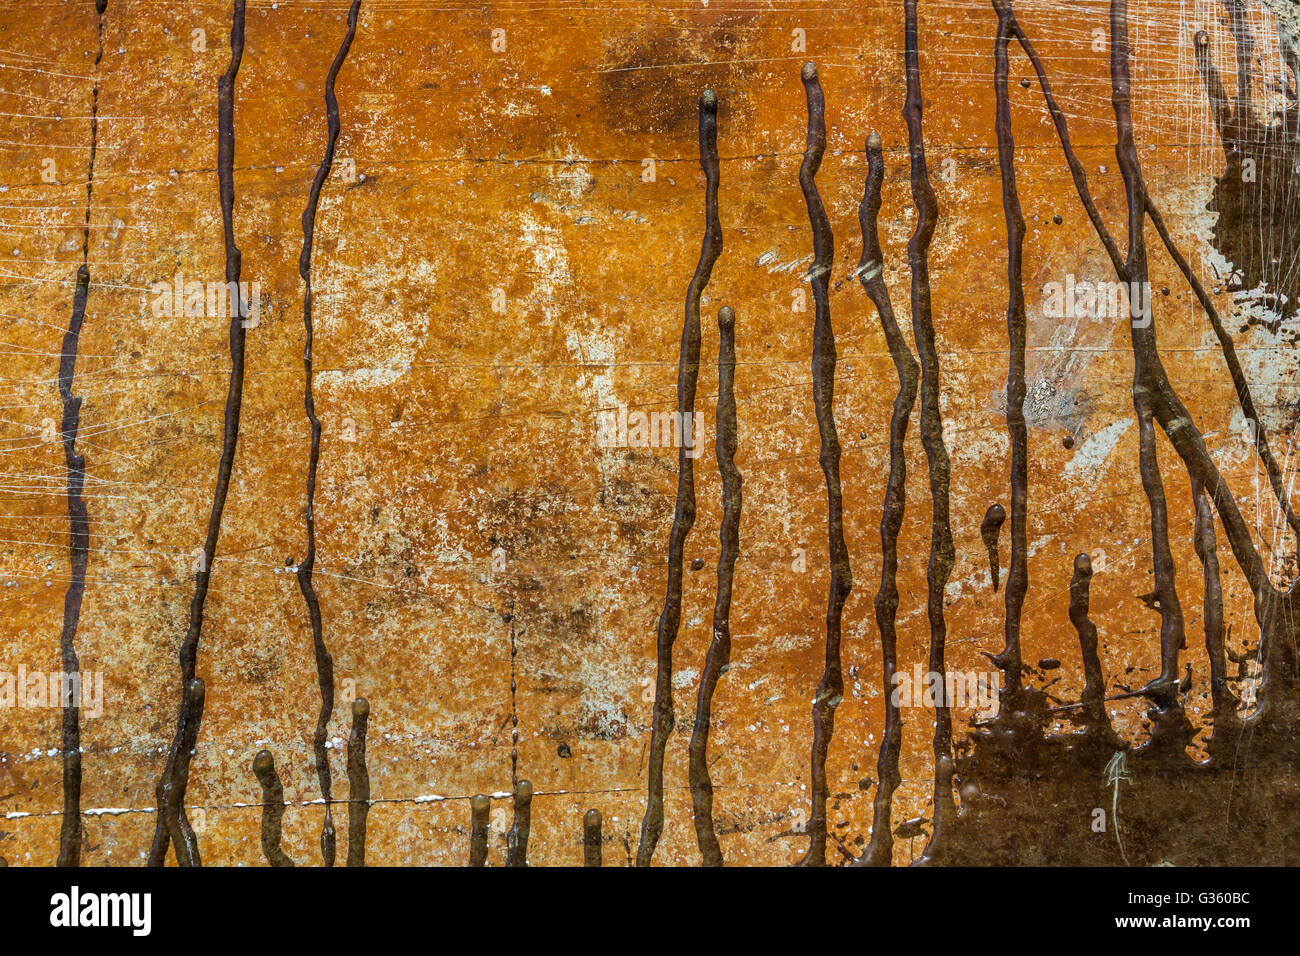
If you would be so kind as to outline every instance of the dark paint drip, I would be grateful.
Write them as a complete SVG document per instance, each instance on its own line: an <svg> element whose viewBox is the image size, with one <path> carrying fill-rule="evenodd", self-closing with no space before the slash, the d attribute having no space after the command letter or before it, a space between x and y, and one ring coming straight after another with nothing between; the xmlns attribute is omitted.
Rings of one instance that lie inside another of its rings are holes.
<svg viewBox="0 0 1300 956"><path fill-rule="evenodd" d="M991 582L996 594L999 589L1000 581L1000 564L999 545L1000 531L1005 521L1006 515L1005 509L1000 503L995 503L988 508L980 526L981 539L984 545L989 561Z"/></svg>
<svg viewBox="0 0 1300 956"><path fill-rule="evenodd" d="M1083 733L1108 750L1117 751L1126 748L1114 732L1105 705L1105 681L1099 656L1097 628L1089 617L1090 601L1090 587L1093 574L1091 559L1087 553L1075 556L1070 587L1069 617L1078 635L1085 678L1085 685L1081 695L1081 705L1072 718L1083 727Z"/></svg>
<svg viewBox="0 0 1300 956"><path fill-rule="evenodd" d="M811 757L811 812L807 826L811 845L799 865L825 866L828 789L825 766L833 735L835 710L842 698L841 632L842 610L852 586L848 551L843 534L842 491L839 470L840 446L833 414L833 400L836 351L829 307L829 279L833 264L833 234L814 180L826 147L825 103L815 64L808 62L801 70L808 108L807 145L799 175L813 236L814 261L809 273L815 305L812 359L813 400L820 438L819 460L827 486L830 578L826 623L825 668L812 706L813 738Z"/></svg>
<svg viewBox="0 0 1300 956"><path fill-rule="evenodd" d="M1231 751L1239 742L1241 727L1238 711L1239 701L1228 685L1227 675L1224 613L1221 581L1213 519L1208 498L1199 483L1193 478L1191 488L1195 511L1194 547L1202 565L1204 578L1203 595L1203 616L1206 648L1209 666L1212 709L1212 733L1206 747L1211 759L1219 762L1231 760Z"/></svg>
<svg viewBox="0 0 1300 956"><path fill-rule="evenodd" d="M1004 649L990 659L1003 671L1004 683L1000 698L1013 711L1021 707L1022 676L1021 623L1024 601L1028 586L1027 553L1028 448L1024 406L1026 395L1026 346L1027 328L1023 281L1023 245L1026 229L1015 174L1015 147L1008 86L1011 0L994 0L999 19L995 50L996 131L1008 254L1007 270L1009 295L1006 316L1009 350L1006 390L1006 418L1011 447L1010 487L1011 499L1011 554L1005 598Z"/></svg>
<svg viewBox="0 0 1300 956"><path fill-rule="evenodd" d="M224 418L222 449L201 566L196 573L196 589L190 607L189 625L180 653L182 693L178 724L162 775L157 785L158 817L148 865L163 866L169 840L175 843L178 864L199 866L202 861L183 807L193 744L184 742L188 732L196 740L202 713L202 700L195 705L192 688L204 686L195 677L198 648L202 630L203 614L237 445L243 388L245 333L243 316L246 311L241 302L232 312L229 329L231 368ZM226 259L225 280L237 289L241 271L241 254L235 242L234 217L234 89L244 49L245 0L234 0L231 40L231 61L218 86L218 174ZM184 847L177 839L178 833L185 836Z"/></svg>
<svg viewBox="0 0 1300 956"><path fill-rule="evenodd" d="M1156 588L1153 593L1161 618L1161 674L1144 689L1155 705L1156 730L1154 746L1172 752L1185 745L1190 730L1178 700L1178 652L1185 644L1182 615L1176 592L1174 568L1167 537L1167 509L1154 447L1153 417L1159 421L1190 470L1196 457L1219 478L1198 433L1169 383L1155 346L1154 322L1149 311L1129 323L1135 358L1133 399L1139 424L1140 470L1151 513ZM1014 18L1011 27L1037 71L1078 194L1121 282L1147 282L1147 272L1143 225L1147 212L1147 199L1133 140L1126 64L1119 64L1113 49L1111 57L1113 96L1119 138L1116 149L1125 181L1129 208L1130 251L1122 259L1117 244L1096 210L1085 174L1071 146L1064 116L1055 102L1041 61ZM1237 531L1228 531L1236 552L1253 551L1249 533L1225 485L1217 481L1216 504L1224 501L1224 521L1237 524ZM1123 32L1122 44L1127 50L1126 11L1111 7L1111 32Z"/></svg>
<svg viewBox="0 0 1300 956"><path fill-rule="evenodd" d="M583 841L584 867L602 867L602 818L600 812L594 808L584 814L583 824L584 828Z"/></svg>
<svg viewBox="0 0 1300 956"><path fill-rule="evenodd" d="M1190 728L1179 702L1178 654L1185 643L1183 617L1175 583L1176 571L1169 544L1167 505L1155 447L1152 366L1159 362L1156 349L1154 323L1135 320L1129 323L1134 355L1133 400L1139 428L1139 469L1150 512L1155 593L1161 620L1161 674L1143 689L1153 704L1154 731L1148 748L1184 751L1190 737ZM1116 155L1125 183L1128 208L1128 250L1124 268L1129 282L1147 286L1148 269L1144 230L1146 197L1134 139L1130 107L1129 53L1126 0L1111 0L1111 55L1112 103L1117 123Z"/></svg>
<svg viewBox="0 0 1300 956"><path fill-rule="evenodd" d="M1294 592L1274 589L1234 499L1169 380L1156 350L1153 324L1145 324L1132 335L1138 379L1134 391L1141 427L1158 421L1190 475L1196 511L1195 545L1205 572L1206 637L1216 718L1208 762L1194 763L1178 743L1188 737L1183 712L1157 706L1149 713L1155 723L1151 742L1132 751L1114 735L1104 709L1105 701L1153 693L1151 686L1106 697L1095 628L1087 617L1091 563L1085 554L1076 558L1069 614L1079 632L1086 682L1081 703L1057 708L1085 727L1083 733L1037 737L1013 752L998 746L997 725L978 726L959 761L963 812L956 825L948 862L969 865L1055 864L1112 865L1279 864L1295 856L1300 844L1284 816L1297 786L1299 708L1297 704ZM1171 247L1157 215L1153 215L1137 158L1129 106L1129 56L1126 4L1116 0L1111 4L1111 65L1120 158L1129 209L1130 251L1124 258L1092 203L1085 173L1072 150L1063 114L1056 105L1042 63L1012 16L1009 27L1035 66L1079 195L1121 281L1146 280L1141 228L1148 217ZM1234 556L1254 592L1264 678L1256 710L1246 719L1236 719L1236 701L1228 689L1224 654L1244 661L1226 649L1211 500ZM1172 693L1186 692L1191 682L1174 677ZM1158 591L1150 596L1158 610L1162 603ZM1167 638L1161 656L1170 657Z"/></svg>
<svg viewBox="0 0 1300 956"><path fill-rule="evenodd" d="M533 788L529 780L521 780L514 786L513 799L513 822L507 838L507 867L528 867L527 852L531 820L531 802L533 795Z"/></svg>
<svg viewBox="0 0 1300 956"><path fill-rule="evenodd" d="M950 463L943 436L939 404L940 374L932 317L928 254L938 216L937 203L929 181L924 150L916 0L904 0L907 94L903 114L908 129L911 188L918 215L917 225L907 247L912 275L911 304L913 330L921 366L920 407L920 436L927 458L932 505L931 544L927 573L927 610L930 627L929 672L946 675L945 660L946 625L943 608L944 593L955 559L949 512ZM943 863L943 848L948 828L957 811L954 803L951 713L945 698L936 708L933 748L935 757L933 830L919 863Z"/></svg>
<svg viewBox="0 0 1300 956"><path fill-rule="evenodd" d="M735 565L739 551L739 529L742 499L741 490L742 478L734 462L738 441L738 432L734 386L736 360L733 309L724 305L718 312L719 340L718 372L719 386L716 419L716 453L722 484L723 515L720 532L720 553L717 572L718 584L713 616L712 638L698 689L696 716L689 751L689 776L694 809L694 823L704 866L722 866L723 860L715 830L713 814L713 793L707 758L712 699L719 679L730 667L731 637L729 624Z"/></svg>
<svg viewBox="0 0 1300 956"><path fill-rule="evenodd" d="M879 135L872 132L866 143L868 174L858 213L864 246L857 270L860 282L876 308L899 382L890 420L890 466L880 527L882 557L881 582L874 600L875 617L881 637L882 659L882 691L885 709L885 727L877 763L879 782L874 802L871 842L856 864L870 866L887 866L893 861L892 796L902 781L899 766L902 738L901 711L893 696L897 666L898 540L905 513L906 497L906 458L904 445L909 419L917 397L919 367L896 320L883 271L883 252L877 235L884 170L882 144Z"/></svg>
<svg viewBox="0 0 1300 956"><path fill-rule="evenodd" d="M282 850L282 822L286 807L282 783L275 768L273 755L267 750L260 750L253 760L253 769L261 787L262 816L261 823L261 844L264 855L271 867L293 867L296 863Z"/></svg>
<svg viewBox="0 0 1300 956"><path fill-rule="evenodd" d="M489 814L491 802L489 797L483 794L477 794L471 798L471 833L469 867L485 867L488 851Z"/></svg>
<svg viewBox="0 0 1300 956"><path fill-rule="evenodd" d="M161 836L156 828L150 856L150 865L162 865L169 843L174 846L178 866L200 866L197 840L186 814L183 799L188 783L191 758L196 743L205 702L205 686L202 679L195 677L188 681L183 689L181 710L178 719L178 727L175 741L176 757L169 760L165 776L156 786L159 804Z"/></svg>
<svg viewBox="0 0 1300 956"><path fill-rule="evenodd" d="M1159 676L1144 687L1144 692L1154 704L1152 715L1156 720L1156 731L1150 745L1184 749L1190 739L1190 730L1179 703L1178 651L1186 645L1183 618L1175 584L1175 567L1168 539L1168 515L1161 472L1158 463L1149 388L1135 383L1133 394L1139 429L1139 469L1142 483L1149 504L1155 586L1153 593L1156 608L1161 618L1160 644L1161 652L1161 671ZM1144 264L1138 271L1144 276L1146 271ZM1170 736L1161 738L1161 731Z"/></svg>
<svg viewBox="0 0 1300 956"><path fill-rule="evenodd" d="M90 275L84 262L78 269L71 320L63 341L58 380L63 409L62 434L67 474L67 506L70 524L70 582L65 596L60 646L62 668L64 675L78 675L80 670L75 641L84 596L90 532L87 506L82 494L85 482L85 458L76 451L82 399L72 393L80 330L84 319ZM82 835L81 802L82 767L80 733L80 707L66 690L62 710L62 761L63 803L58 866L80 866Z"/></svg>
<svg viewBox="0 0 1300 956"><path fill-rule="evenodd" d="M365 867L366 821L370 806L370 780L366 762L366 738L370 709L366 698L357 698L352 704L352 725L347 746L347 772L349 784L348 817L348 849L346 865L350 867Z"/></svg>
<svg viewBox="0 0 1300 956"><path fill-rule="evenodd" d="M510 717L511 725L511 774L512 786L518 783L518 743L519 739L518 724L517 695L517 655L518 649L516 637L516 628L512 604L512 613L505 615L505 619L510 625L510 689L511 711Z"/></svg>
<svg viewBox="0 0 1300 956"><path fill-rule="evenodd" d="M83 261L78 270L71 318L61 346L58 385L62 406L61 436L64 448L67 477L66 497L70 528L70 580L65 596L60 644L62 673L71 677L81 672L75 642L84 598L90 535L88 509L83 496L86 474L84 456L76 451L82 401L73 391L80 333L84 322L90 279L88 263L89 232L97 142L99 85L97 72L103 53L103 18L107 0L97 0L97 51L94 64L97 73L92 88L91 139L86 190L87 194L82 247ZM61 729L63 804L57 865L73 868L81 864L82 823L81 808L82 769L80 733L80 707L69 696L63 701Z"/></svg>
<svg viewBox="0 0 1300 956"><path fill-rule="evenodd" d="M668 571L664 607L658 621L656 639L656 684L648 764L647 806L642 823L636 865L649 866L663 828L663 768L666 746L675 722L672 695L672 649L680 627L684 544L696 517L693 464L688 443L683 441L679 450L677 494L668 552ZM706 180L705 207L705 232L696 271L688 286L680 351L678 383L678 413L693 416L699 371L701 334L700 298L723 247L717 197L720 170L717 146L717 95L711 90L705 90L699 102L699 129L700 161Z"/></svg>
<svg viewBox="0 0 1300 956"><path fill-rule="evenodd" d="M304 405L311 433L306 492L306 555L298 565L296 576L310 617L321 702L313 743L314 758L325 810L320 841L324 866L333 867L336 855L336 834L332 816L332 783L327 748L328 726L333 710L335 693L332 658L324 641L322 615L313 580L316 551L314 502L322 429L314 405L312 290L311 261L316 216L321 190L330 173L340 129L340 119L335 87L337 77L355 36L361 0L353 0L347 19L347 32L326 77L324 92L327 114L328 136L324 156L311 185L307 205L302 216L303 245L299 263L299 273L304 285L303 313L305 330L304 363L305 376Z"/></svg>

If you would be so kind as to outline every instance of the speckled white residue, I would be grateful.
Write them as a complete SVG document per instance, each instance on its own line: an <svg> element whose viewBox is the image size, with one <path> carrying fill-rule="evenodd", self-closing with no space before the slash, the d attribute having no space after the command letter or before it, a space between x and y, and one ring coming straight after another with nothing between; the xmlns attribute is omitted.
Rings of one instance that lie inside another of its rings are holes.
<svg viewBox="0 0 1300 956"><path fill-rule="evenodd" d="M530 212L522 211L519 217L519 229L521 244L531 255L533 267L531 274L536 277L533 288L524 298L524 304L540 309L548 319L555 318L558 300L557 293L572 283L567 251L561 231L556 227L541 223Z"/></svg>
<svg viewBox="0 0 1300 956"><path fill-rule="evenodd" d="M574 199L580 198L593 188L594 178L589 172L589 160L575 151L571 145L566 145L561 156L562 165L557 165L554 175L556 180L569 194Z"/></svg>
<svg viewBox="0 0 1300 956"><path fill-rule="evenodd" d="M360 310L366 328L364 363L351 362L348 367L318 372L314 383L323 390L350 388L373 389L391 385L409 371L427 332L430 315L423 309L394 309L386 303L390 288L401 287L433 289L437 276L435 265L427 260L403 257L409 251L399 246L392 253L357 270L362 274L354 279L354 288L362 289ZM317 335L337 334L344 311L318 307ZM330 263L332 270L341 269L336 263Z"/></svg>
<svg viewBox="0 0 1300 956"><path fill-rule="evenodd" d="M699 670L695 668L681 668L674 671L673 676L673 687L679 689L693 687L696 683L699 677Z"/></svg>
<svg viewBox="0 0 1300 956"><path fill-rule="evenodd" d="M1086 479L1094 481L1099 478L1110 454L1121 437L1132 424L1132 419L1122 419L1087 436L1077 447L1072 457L1063 467L1063 476L1068 479Z"/></svg>
<svg viewBox="0 0 1300 956"><path fill-rule="evenodd" d="M582 654L576 656L574 681L581 687L578 722L599 736L611 738L626 730L629 721L628 708L630 694L644 693L650 686L649 680L640 686L629 671L626 662L615 660L613 654ZM605 632L601 637L606 646L613 646L612 636Z"/></svg>
<svg viewBox="0 0 1300 956"><path fill-rule="evenodd" d="M602 331L581 332L572 329L565 336L566 349L573 360L582 366L577 378L577 386L589 408L613 409L619 405L613 385L612 371L615 360L615 350L610 337Z"/></svg>

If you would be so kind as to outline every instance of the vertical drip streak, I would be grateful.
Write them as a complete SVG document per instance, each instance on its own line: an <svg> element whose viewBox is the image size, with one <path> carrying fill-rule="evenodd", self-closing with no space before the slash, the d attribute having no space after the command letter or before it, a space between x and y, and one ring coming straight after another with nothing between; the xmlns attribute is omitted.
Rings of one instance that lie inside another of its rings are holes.
<svg viewBox="0 0 1300 956"><path fill-rule="evenodd" d="M1191 484L1195 513L1194 547L1203 567L1204 580L1203 613L1206 649L1209 667L1212 708L1212 730L1207 750L1212 759L1219 760L1225 758L1236 744L1241 723L1237 715L1238 701L1227 680L1224 615L1222 590L1213 517L1207 495L1197 479L1193 477Z"/></svg>
<svg viewBox="0 0 1300 956"><path fill-rule="evenodd" d="M370 781L366 763L366 738L369 714L369 704L365 698L357 698L352 705L352 725L347 748L347 772L349 783L348 829L348 849L346 865L350 867L365 867L366 822L370 804Z"/></svg>
<svg viewBox="0 0 1300 956"><path fill-rule="evenodd" d="M311 261L316 213L322 188L331 171L336 145L340 132L340 119L335 87L337 77L355 36L361 0L353 0L347 19L347 32L326 77L324 92L327 113L328 135L324 156L311 185L307 205L302 215L303 246L299 261L299 273L304 285L303 313L305 330L304 361L304 405L311 432L311 439L306 487L306 555L298 565L296 576L310 617L321 702L313 742L314 759L325 811L320 842L324 866L335 865L336 838L331 809L332 799L331 775L326 744L334 702L333 662L324 640L321 609L313 581L316 550L314 503L322 428L315 411L313 385L313 338Z"/></svg>
<svg viewBox="0 0 1300 956"><path fill-rule="evenodd" d="M1134 356L1133 400L1139 427L1139 465L1143 487L1149 502L1156 598L1161 619L1161 674L1142 689L1158 709L1151 744L1152 748L1185 748L1189 728L1178 701L1178 655L1185 642L1183 617L1175 583L1176 571L1169 544L1167 506L1155 446L1151 356L1156 355L1155 333L1148 299L1146 316L1133 316L1129 324ZM1124 270L1130 285L1147 286L1148 270L1144 231L1146 213L1145 196L1134 140L1131 112L1126 0L1112 0L1110 11L1112 103L1117 123L1116 157L1125 183L1128 211L1128 251Z"/></svg>
<svg viewBox="0 0 1300 956"><path fill-rule="evenodd" d="M85 477L85 458L76 451L82 399L72 393L81 329L84 321L90 278L88 263L89 231L98 130L99 65L103 54L103 18L108 0L97 0L97 50L94 62L96 73L92 88L91 140L86 189L87 195L82 245L83 261L78 269L70 324L62 341L58 377L58 388L62 405L61 436L64 448L67 477L66 497L70 529L70 581L65 597L60 644L61 667L66 679L64 688L70 688L74 679L79 682L80 665L75 642L84 597L90 535L88 509L83 496ZM81 798L82 776L79 699L74 701L69 690L64 691L61 726L63 805L59 843L58 866L80 866L82 834Z"/></svg>
<svg viewBox="0 0 1300 956"><path fill-rule="evenodd" d="M878 226L884 170L882 145L879 135L872 132L867 141L868 176L859 210L863 249L857 272L861 283L876 308L899 382L890 420L890 466L880 527L882 555L881 580L875 599L875 616L881 639L882 661L882 693L885 709L885 728L877 763L879 783L874 801L871 840L858 865L888 866L892 859L892 796L901 781L899 763L902 739L902 717L894 695L894 676L897 669L898 540L906 505L906 458L904 445L909 419L917 397L919 368L896 320L883 274L883 252L879 243Z"/></svg>
<svg viewBox="0 0 1300 956"><path fill-rule="evenodd" d="M1112 751L1125 748L1112 730L1105 706L1105 682L1098 651L1098 630L1089 617L1090 591L1093 570L1090 555L1082 552L1075 557L1069 591L1070 597L1068 614L1078 636L1086 683L1081 696L1081 712L1084 734Z"/></svg>
<svg viewBox="0 0 1300 956"><path fill-rule="evenodd" d="M285 811L284 793L282 783L275 768L273 755L267 750L261 750L254 758L253 769L261 787L262 800L261 845L265 857L272 867L293 867L296 863L282 850L282 821Z"/></svg>
<svg viewBox="0 0 1300 956"><path fill-rule="evenodd" d="M738 432L734 386L736 360L733 309L724 305L719 311L718 400L716 414L716 455L722 483L723 514L720 532L720 553L717 571L718 585L713 616L713 634L698 689L696 717L690 744L689 776L693 799L695 828L704 866L722 866L723 860L714 828L712 790L707 758L712 700L719 678L730 666L731 639L729 622L735 566L739 551L739 527L741 511L741 476L734 462L738 441Z"/></svg>
<svg viewBox="0 0 1300 956"><path fill-rule="evenodd" d="M677 494L668 552L668 571L664 607L658 621L656 639L656 685L648 763L647 806L642 824L636 862L638 866L649 866L663 828L663 768L666 746L675 722L672 695L672 649L678 633L681 615L684 542L694 522L696 510L692 452L684 438L679 450ZM705 209L705 232L696 271L688 286L680 351L677 395L679 416L693 415L700 362L700 298L723 247L718 208L719 159L717 149L717 95L711 90L705 90L699 101L699 127L700 162L706 178ZM688 419L681 417L683 437Z"/></svg>
<svg viewBox="0 0 1300 956"><path fill-rule="evenodd" d="M937 203L929 181L924 150L916 0L904 0L907 93L903 114L908 129L911 185L919 220L907 247L912 275L911 296L913 330L921 366L920 405L920 436L927 458L932 505L931 544L927 575L927 610L930 627L929 672L945 676L946 625L943 608L944 591L955 560L949 513L950 462L943 437L939 399L940 375L931 310L931 293L928 266L928 253L938 217ZM952 790L953 771L951 714L946 700L946 675L944 695L936 707L934 739L934 816L932 833L920 862L939 862L943 840L956 810Z"/></svg>
<svg viewBox="0 0 1300 956"><path fill-rule="evenodd" d="M184 801L191 758L202 716L203 684L194 676L205 606L237 444L243 388L245 335L243 303L237 300L229 325L231 368L224 418L222 450L201 565L196 574L196 590L191 602L189 625L180 654L183 690L177 727L163 773L157 783L158 815L148 865L162 866L169 841L174 844L178 865L201 865L197 842L184 811ZM231 35L231 61L218 84L218 174L226 259L225 277L229 288L238 289L241 270L241 255L234 238L234 89L244 48L245 0L234 0Z"/></svg>
<svg viewBox="0 0 1300 956"><path fill-rule="evenodd" d="M1010 487L1011 491L1011 554L1005 598L1005 647L992 661L1003 671L1005 683L1003 691L1008 706L1015 708L1022 687L1021 618L1028 585L1026 528L1028 487L1027 466L1027 430L1023 407L1026 396L1026 317L1023 284L1023 243L1026 229L1016 181L1015 150L1008 85L1011 7L1009 0L993 0L999 19L995 50L996 127L1004 213L1007 230L1009 300L1006 315L1009 346L1009 356L1005 398L1007 427L1011 445Z"/></svg>
<svg viewBox="0 0 1300 956"><path fill-rule="evenodd" d="M162 793L163 781L159 781L159 814L149 864L162 866L169 840L175 844L178 864L184 866L199 865L197 841L185 811L183 796L188 785L190 762L189 758L195 747L205 702L205 683L196 676L184 685L176 735L173 746L179 756L174 761L169 758L166 777L167 791ZM153 861L156 852L158 863Z"/></svg>
<svg viewBox="0 0 1300 956"><path fill-rule="evenodd" d="M827 614L824 670L812 708L813 738L811 757L811 812L808 823L810 846L799 865L824 867L827 834L826 805L828 794L825 765L834 730L834 714L843 694L840 650L842 610L852 586L849 558L842 525L842 492L839 471L840 447L833 415L833 395L836 352L829 307L829 279L833 264L833 234L814 180L826 147L825 103L815 64L809 62L802 69L808 109L807 144L799 176L813 235L814 261L809 273L816 307L811 368L814 405L820 438L819 460L827 486L830 577Z"/></svg>
<svg viewBox="0 0 1300 956"><path fill-rule="evenodd" d="M481 867L485 865L487 856L490 802L490 798L483 794L477 794L471 798L471 831L469 867Z"/></svg>
<svg viewBox="0 0 1300 956"><path fill-rule="evenodd" d="M600 812L594 808L584 814L583 825L584 829L583 836L584 867L600 867L602 863L602 818Z"/></svg>
<svg viewBox="0 0 1300 956"><path fill-rule="evenodd" d="M513 822L507 838L507 867L527 867L527 851L531 825L531 802L533 795L533 788L529 780L520 780L514 785L513 802Z"/></svg>
<svg viewBox="0 0 1300 956"><path fill-rule="evenodd" d="M1006 511L1000 503L995 503L987 509L980 526L981 540L985 547L989 562L991 583L996 593L999 589L1000 573L999 539L1001 528L1006 518Z"/></svg>

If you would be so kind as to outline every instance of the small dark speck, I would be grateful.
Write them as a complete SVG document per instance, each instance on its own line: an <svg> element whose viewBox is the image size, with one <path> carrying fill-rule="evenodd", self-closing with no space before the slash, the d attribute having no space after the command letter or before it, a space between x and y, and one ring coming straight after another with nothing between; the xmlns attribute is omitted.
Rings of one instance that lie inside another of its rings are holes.
<svg viewBox="0 0 1300 956"><path fill-rule="evenodd" d="M696 558L692 560L691 567L693 571L697 571L703 568L705 564L704 560L700 558Z"/></svg>
<svg viewBox="0 0 1300 956"><path fill-rule="evenodd" d="M1043 670L1051 670L1059 668L1061 666L1061 662L1057 659L1053 658L1046 658L1039 660L1038 667Z"/></svg>
<svg viewBox="0 0 1300 956"><path fill-rule="evenodd" d="M1075 445L1075 438L1071 435L1065 435L1062 439L1062 444L1065 449L1072 449Z"/></svg>
<svg viewBox="0 0 1300 956"><path fill-rule="evenodd" d="M1170 295L1170 289L1167 287L1161 287L1161 294L1166 297Z"/></svg>
<svg viewBox="0 0 1300 956"><path fill-rule="evenodd" d="M1029 88L1030 84L1030 80L1026 77L1022 77L1020 81L1020 86L1023 88Z"/></svg>
<svg viewBox="0 0 1300 956"><path fill-rule="evenodd" d="M1053 215L1053 220L1054 224L1059 225L1063 223L1063 218L1060 214Z"/></svg>
<svg viewBox="0 0 1300 956"><path fill-rule="evenodd" d="M561 743L557 748L557 755L561 758L570 758L572 755L570 747L565 743Z"/></svg>
<svg viewBox="0 0 1300 956"><path fill-rule="evenodd" d="M869 778L865 777L859 780L858 785L859 790L864 792L870 789L870 787L875 783Z"/></svg>

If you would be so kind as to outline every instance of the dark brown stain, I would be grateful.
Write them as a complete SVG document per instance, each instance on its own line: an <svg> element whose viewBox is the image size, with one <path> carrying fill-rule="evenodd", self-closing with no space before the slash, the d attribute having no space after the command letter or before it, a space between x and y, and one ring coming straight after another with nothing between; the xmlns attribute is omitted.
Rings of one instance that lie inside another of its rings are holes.
<svg viewBox="0 0 1300 956"><path fill-rule="evenodd" d="M606 47L603 63L597 68L600 111L605 124L625 134L687 134L695 117L690 106L703 86L712 83L729 98L734 94L729 82L735 69L731 62L742 40L730 24L718 23L697 29L651 28L632 36L612 39Z"/></svg>
<svg viewBox="0 0 1300 956"><path fill-rule="evenodd" d="M1292 82L1283 89L1283 105L1264 121L1252 104L1253 38L1240 0L1226 0L1238 64L1237 89L1230 98L1212 61L1208 33L1199 30L1195 39L1196 57L1226 161L1223 173L1218 177L1207 209L1217 214L1212 233L1213 246L1233 265L1224 285L1242 305L1268 307L1285 324L1296 318L1300 306L1300 247L1294 242L1294 225L1300 215L1300 103L1297 99L1297 63L1293 50L1282 51ZM1288 329L1288 338L1294 345L1297 330ZM1252 314L1250 321L1263 321Z"/></svg>

